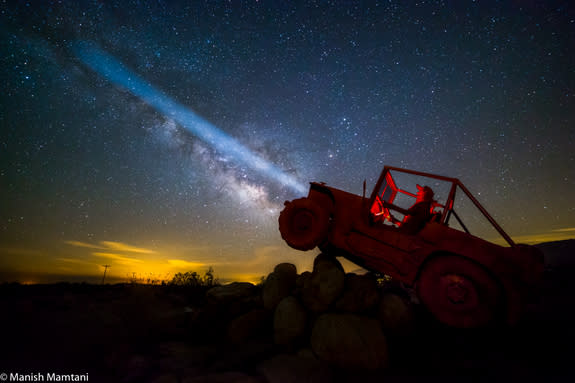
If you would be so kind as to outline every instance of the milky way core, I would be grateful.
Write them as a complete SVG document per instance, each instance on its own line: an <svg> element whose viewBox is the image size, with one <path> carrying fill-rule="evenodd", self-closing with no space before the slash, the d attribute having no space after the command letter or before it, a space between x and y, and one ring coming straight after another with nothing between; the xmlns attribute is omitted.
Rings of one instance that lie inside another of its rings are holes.
<svg viewBox="0 0 575 383"><path fill-rule="evenodd" d="M119 61L93 44L83 42L75 43L73 48L79 59L97 73L114 84L126 89L167 117L177 121L181 126L211 146L222 154L248 166L256 171L296 192L303 194L308 188L294 177L288 174L269 161L259 156L227 134L183 105L177 102L132 72Z"/></svg>

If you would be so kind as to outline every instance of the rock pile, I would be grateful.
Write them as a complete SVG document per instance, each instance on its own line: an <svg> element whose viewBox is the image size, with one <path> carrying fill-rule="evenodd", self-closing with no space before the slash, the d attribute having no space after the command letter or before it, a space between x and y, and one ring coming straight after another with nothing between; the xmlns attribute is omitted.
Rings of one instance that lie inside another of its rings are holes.
<svg viewBox="0 0 575 383"><path fill-rule="evenodd" d="M265 338L273 340L276 356L261 363L257 370L269 381L286 381L287 374L297 381L308 380L317 375L323 377L320 381L327 381L332 367L343 369L362 370L379 370L389 365L389 339L408 334L415 322L412 306L408 298L379 285L376 277L370 274L362 275L346 273L337 259L322 253L315 258L313 271L299 274L293 264L284 263L277 265L260 288L249 284L237 283L213 288L207 292L208 301L213 305L227 307L216 311L236 314L227 324L226 333L229 341L240 346L253 340ZM239 302L244 302L244 311L231 308Z"/></svg>

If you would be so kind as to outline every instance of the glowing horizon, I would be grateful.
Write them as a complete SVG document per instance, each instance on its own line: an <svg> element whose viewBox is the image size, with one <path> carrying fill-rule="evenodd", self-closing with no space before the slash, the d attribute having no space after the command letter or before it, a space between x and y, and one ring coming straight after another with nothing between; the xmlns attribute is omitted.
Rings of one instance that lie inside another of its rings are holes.
<svg viewBox="0 0 575 383"><path fill-rule="evenodd" d="M208 256L213 249L206 247L186 250L198 253L195 260L171 249L153 249L117 241L101 241L93 243L70 240L63 242L68 246L85 251L85 254L77 253L50 258L50 264L44 264L39 261L46 258L46 254L39 250L28 248L0 248L0 252L16 254L29 259L12 270L0 273L0 281L14 283L15 279L5 279L6 275L19 276L20 284L53 283L66 278L75 280L85 278L98 282L103 276L103 263L112 264L105 279L114 283L128 282L134 276L141 281L149 278L158 281L169 281L176 273L192 271L202 275L212 266L216 277L224 283L235 281L247 281L255 284L272 271L275 264L287 261L295 264L299 273L312 269L314 256L312 254L308 257L286 247L274 246L256 249L248 261L234 259L233 255L229 255L223 259L217 260ZM512 236L516 243L535 244L567 240L575 240L575 228L562 228L543 233ZM358 267L346 260L339 258L347 271L352 271ZM61 279L49 279L50 275ZM22 267L27 265L35 265L35 267ZM283 253L276 257L275 252ZM44 270L54 270L49 272Z"/></svg>

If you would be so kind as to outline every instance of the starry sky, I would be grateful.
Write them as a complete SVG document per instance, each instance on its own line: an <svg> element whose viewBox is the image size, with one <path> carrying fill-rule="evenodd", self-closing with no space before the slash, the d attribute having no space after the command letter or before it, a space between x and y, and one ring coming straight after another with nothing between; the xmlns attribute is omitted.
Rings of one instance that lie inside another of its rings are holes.
<svg viewBox="0 0 575 383"><path fill-rule="evenodd" d="M0 111L0 279L36 282L51 279L100 278L105 263L112 281L135 275L168 278L176 272L193 270L201 272L211 266L222 280L256 280L282 261L294 262L300 271L310 267L314 254L293 251L281 239L276 222L284 201L304 196L309 181L319 181L361 195L364 178L369 192L384 164L458 177L517 242L533 243L575 237L575 6L569 1L510 0L506 1L277 1L273 0L185 1L24 1L0 1L1 80ZM278 178L250 163L247 154L272 167ZM199 134L199 126L209 127L221 146ZM281 176L295 181L291 184L281 181Z"/></svg>

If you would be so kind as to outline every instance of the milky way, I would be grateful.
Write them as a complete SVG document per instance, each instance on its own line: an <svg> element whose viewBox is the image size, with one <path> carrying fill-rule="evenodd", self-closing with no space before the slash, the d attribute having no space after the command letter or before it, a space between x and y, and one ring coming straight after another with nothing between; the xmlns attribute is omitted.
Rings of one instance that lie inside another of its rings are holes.
<svg viewBox="0 0 575 383"><path fill-rule="evenodd" d="M244 163L254 171L262 173L266 176L299 193L305 193L306 187L292 176L284 172L276 166L253 152L243 145L184 106L174 101L168 96L156 89L150 84L139 78L137 74L131 72L115 59L96 47L81 41L75 45L75 49L81 60L98 73L115 84L125 88L164 115L176 121L186 129L199 137L223 155L227 155L235 162Z"/></svg>
<svg viewBox="0 0 575 383"><path fill-rule="evenodd" d="M37 265L35 271L70 273L79 264L83 273L100 273L101 253L118 252L116 259L134 258L157 265L211 264L223 274L250 268L261 274L280 260L299 262L312 256L294 252L282 243L277 228L277 215L284 201L304 195L307 181L321 181L360 195L364 178L370 189L384 164L458 177L517 242L572 236L575 231L575 128L575 11L570 1L516 2L470 1L445 2L337 1L282 2L263 0L259 1L141 2L136 1L10 2L0 4L0 28L3 90L0 96L0 271L25 271L25 265ZM78 42L87 42L134 74L125 84L101 75L78 52ZM166 97L163 102L197 121L226 134L213 141L187 126L188 122L131 89L129 81L137 80ZM127 245L102 252L103 243L121 243ZM130 253L133 248L146 249L147 253Z"/></svg>

